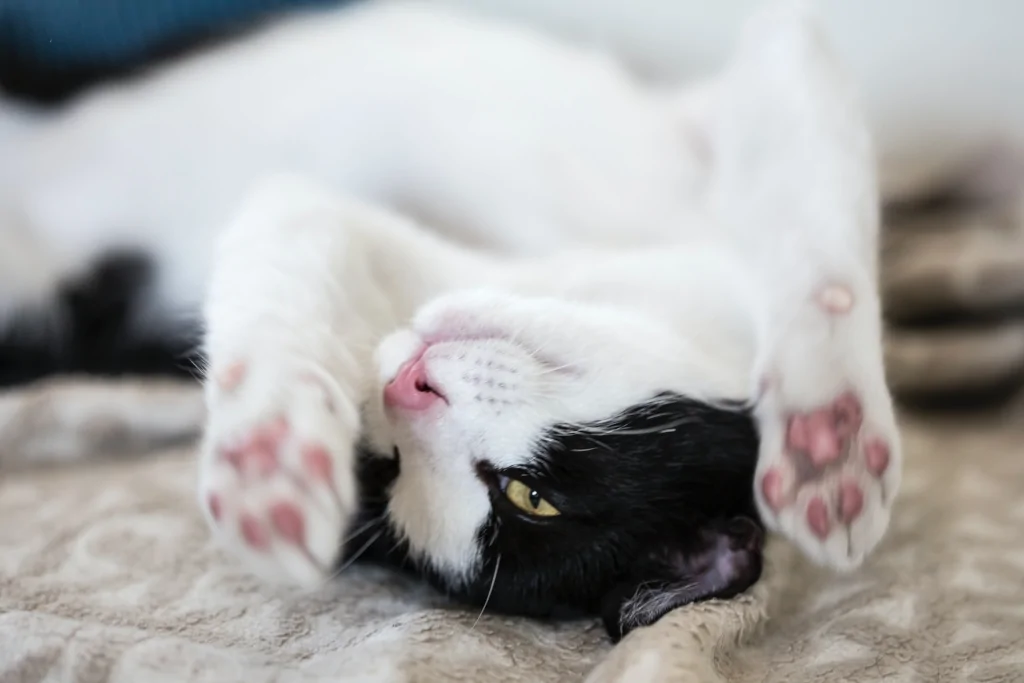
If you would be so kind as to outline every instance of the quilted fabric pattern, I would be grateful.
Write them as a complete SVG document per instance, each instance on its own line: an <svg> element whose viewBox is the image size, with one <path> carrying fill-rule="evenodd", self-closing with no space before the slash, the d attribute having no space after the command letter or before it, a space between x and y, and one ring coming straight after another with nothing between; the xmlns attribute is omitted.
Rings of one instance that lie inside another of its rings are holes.
<svg viewBox="0 0 1024 683"><path fill-rule="evenodd" d="M212 544L194 502L194 462L189 448L135 459L5 472L0 480L0 677L4 683L173 681L178 682L360 681L365 683L439 681L621 682L912 681L1024 681L1024 605L1020 578L1024 573L1024 431L1004 416L973 420L912 417L904 418L907 470L891 533L866 567L842 577L812 568L783 543L772 545L765 579L746 596L679 609L651 628L638 630L613 649L596 621L549 624L477 613L453 607L416 582L368 567L352 570L315 592L299 593L258 583ZM18 447L0 428L0 452Z"/></svg>

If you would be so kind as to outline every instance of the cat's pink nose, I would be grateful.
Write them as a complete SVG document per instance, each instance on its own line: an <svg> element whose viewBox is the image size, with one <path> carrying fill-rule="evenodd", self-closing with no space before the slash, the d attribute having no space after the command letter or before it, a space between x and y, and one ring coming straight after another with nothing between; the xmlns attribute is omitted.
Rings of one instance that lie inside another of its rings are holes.
<svg viewBox="0 0 1024 683"><path fill-rule="evenodd" d="M445 399L436 388L430 384L422 351L404 364L393 379L384 386L384 401L387 406L412 411L420 411L424 410Z"/></svg>

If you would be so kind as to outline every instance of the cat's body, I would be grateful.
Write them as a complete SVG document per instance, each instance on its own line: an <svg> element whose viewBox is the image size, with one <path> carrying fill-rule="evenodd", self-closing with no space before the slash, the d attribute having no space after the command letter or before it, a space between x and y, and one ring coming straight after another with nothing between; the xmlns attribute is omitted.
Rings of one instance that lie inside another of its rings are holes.
<svg viewBox="0 0 1024 683"><path fill-rule="evenodd" d="M20 298L50 297L58 281L86 272L109 251L133 248L159 258L145 320L196 310L202 299L212 236L251 185L264 175L283 170L310 175L337 190L410 212L456 240L505 252L540 253L575 244L625 244L672 238L684 225L695 194L693 157L670 95L644 90L620 66L596 53L581 53L524 31L463 19L450 13L400 6L342 10L298 16L242 41L172 66L138 82L104 88L24 135L9 135L0 165L0 204L6 233L21 231L21 249L3 248L0 312L9 307L11 287Z"/></svg>
<svg viewBox="0 0 1024 683"><path fill-rule="evenodd" d="M14 136L0 173L4 249L0 253L0 315L32 304L44 311L63 282L106 263L105 288L138 290L85 321L122 318L125 339L161 341L183 334L203 299L209 421L201 455L200 500L218 534L256 571L308 584L331 574L346 536L382 542L448 592L507 611L546 614L564 610L601 611L613 636L651 621L676 605L744 590L760 572L760 537L753 510L818 561L841 569L858 565L883 534L899 480L899 443L882 368L876 273L877 195L867 134L857 106L809 24L793 12L766 16L726 71L705 90L648 92L605 58L550 45L536 36L394 5L303 21L140 84L85 100L66 118ZM356 477L360 442L386 472L383 486ZM330 94L294 80L333 63ZM274 84L273 106L239 126L249 102L263 102ZM210 159L200 182L178 182L198 157ZM317 183L288 176L249 187L270 170L292 171ZM361 509L384 515L367 528L355 526ZM411 212L432 230L395 215Z"/></svg>

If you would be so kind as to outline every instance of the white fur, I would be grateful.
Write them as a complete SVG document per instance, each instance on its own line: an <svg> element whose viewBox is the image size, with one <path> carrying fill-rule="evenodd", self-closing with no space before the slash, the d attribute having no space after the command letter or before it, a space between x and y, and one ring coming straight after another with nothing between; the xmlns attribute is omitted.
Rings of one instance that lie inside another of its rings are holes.
<svg viewBox="0 0 1024 683"><path fill-rule="evenodd" d="M930 0L813 0L821 23L843 62L863 92L865 113L879 149L880 182L885 198L912 199L962 181L992 155L1024 154L1024 77L1019 66L1024 59L1019 27L1024 23L1024 5L1014 0ZM746 18L769 0L600 0L426 0L432 4L470 9L484 15L519 20L575 42L613 52L639 71L663 82L687 82L719 68L727 59Z"/></svg>
<svg viewBox="0 0 1024 683"><path fill-rule="evenodd" d="M527 30L463 18L454 12L390 3L301 15L281 22L254 37L177 63L137 82L101 88L8 147L0 158L0 273L23 263L21 252L31 248L37 277L32 290L37 299L109 248L136 246L159 256L161 269L151 305L156 313L192 311L199 305L209 269L213 236L252 184L268 173L284 170L315 177L332 189L414 214L457 241L516 253L540 253L573 244L624 244L665 239L687 225L697 171L671 98L640 86L610 57L565 46ZM0 311L19 293L0 280Z"/></svg>
<svg viewBox="0 0 1024 683"><path fill-rule="evenodd" d="M710 119L692 117L684 134L707 149L674 167L702 167L698 196L677 195L687 225L676 226L670 243L661 247L563 252L542 258L493 256L440 240L405 218L288 175L256 188L222 236L205 309L210 376L206 391L211 414L201 461L201 505L216 495L220 509L212 527L255 568L269 575L309 583L327 575L354 506L353 449L361 427L384 454L399 445L403 469L391 493L388 515L416 553L455 584L478 566L477 533L490 507L486 489L474 472L474 461L483 458L504 466L524 463L545 427L560 422L601 421L663 389L707 400L754 400L763 442L757 473L779 463L787 415L825 405L845 389L855 391L864 401L865 430L891 443L893 463L881 481L869 477L855 458L842 474L856 479L865 491L865 514L823 542L812 533L799 505L776 513L759 500L764 518L820 562L840 569L858 565L883 535L899 476L899 444L882 370L879 309L876 288L877 199L867 131L848 88L809 20L800 12L779 11L753 24L732 65L713 82ZM430 413L408 415L383 408L382 385L425 343L430 378L444 390L449 404ZM293 426L276 450L284 470L279 474L253 480L226 463L224 453L280 416ZM247 516L273 532L270 505L282 500L301 509L308 526L304 546L273 533L269 548L256 550L241 537L240 520ZM331 480L317 479L301 461L304 447L326 447L333 464ZM853 298L848 312L822 305L822 292L837 285ZM833 496L829 477L800 489L801 505L812 495ZM593 196L570 193L583 207Z"/></svg>

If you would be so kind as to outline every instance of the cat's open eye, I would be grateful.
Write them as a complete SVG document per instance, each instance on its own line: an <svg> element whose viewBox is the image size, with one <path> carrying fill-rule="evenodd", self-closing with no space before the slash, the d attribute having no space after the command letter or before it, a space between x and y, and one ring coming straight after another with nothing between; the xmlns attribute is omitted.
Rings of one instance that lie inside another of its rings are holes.
<svg viewBox="0 0 1024 683"><path fill-rule="evenodd" d="M505 488L504 493L510 502L525 513L532 516L549 517L560 515L560 511L546 500L535 490L518 480L510 479Z"/></svg>

